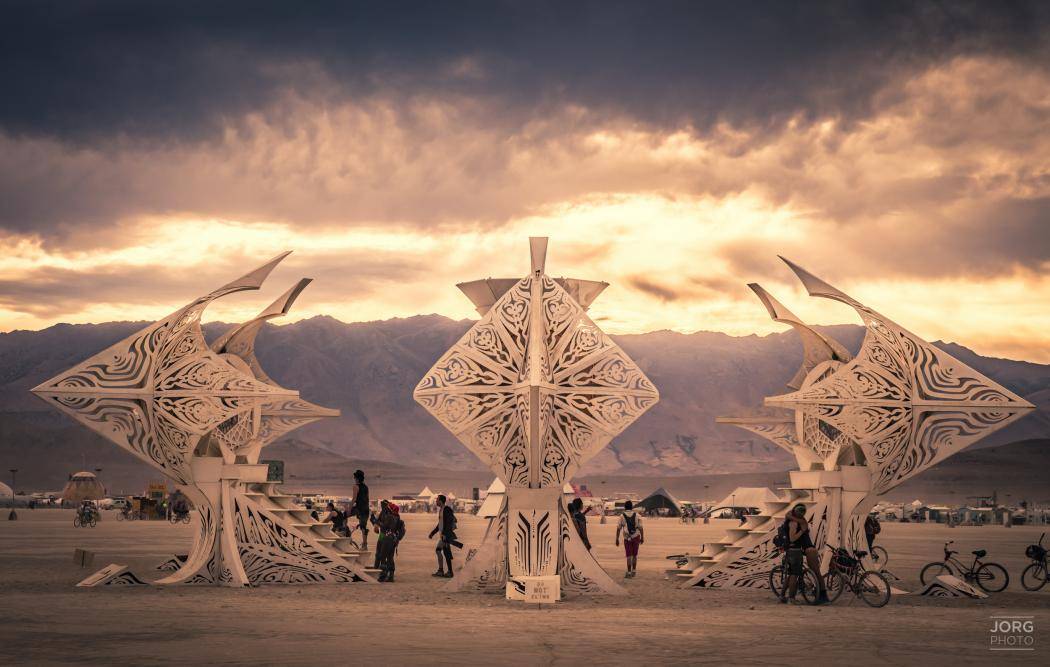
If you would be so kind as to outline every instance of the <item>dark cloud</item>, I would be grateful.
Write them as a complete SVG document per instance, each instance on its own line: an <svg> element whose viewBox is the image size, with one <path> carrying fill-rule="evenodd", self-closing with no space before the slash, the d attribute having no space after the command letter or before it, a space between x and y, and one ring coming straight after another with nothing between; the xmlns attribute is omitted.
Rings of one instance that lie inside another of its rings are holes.
<svg viewBox="0 0 1050 667"><path fill-rule="evenodd" d="M164 304L175 310L197 296L206 294L260 264L260 257L227 252L220 259L183 270L176 261L170 266L140 266L125 264L111 264L75 269L46 266L24 272L18 279L0 279L0 308L50 319L77 313L83 309L109 305L143 307ZM296 303L303 311L313 303L338 303L346 300L348 294L360 299L379 293L387 287L406 281L419 281L429 268L425 262L371 252L344 252L337 253L313 253L309 257L293 254L280 265L258 295L249 294L231 297L259 301L261 307L280 294L301 277L315 278L309 289ZM135 317L141 316L141 310L136 310Z"/></svg>
<svg viewBox="0 0 1050 667"><path fill-rule="evenodd" d="M117 135L160 140L209 138L244 113L268 110L274 98L292 89L305 96L343 100L378 94L408 97L427 93L485 99L501 107L504 122L521 122L552 105L577 104L658 124L703 126L723 118L763 126L795 115L852 117L866 113L873 94L895 73L963 54L999 54L1046 64L1048 5L1038 2L756 2L740 3L656 2L339 2L297 3L274 1L148 3L137 0L90 2L27 0L4 3L0 13L0 125L8 134L59 137L66 141L99 143Z"/></svg>
<svg viewBox="0 0 1050 667"><path fill-rule="evenodd" d="M681 291L677 289L642 276L631 276L626 279L628 285L640 291L656 298L664 302L669 302L676 301L684 296Z"/></svg>

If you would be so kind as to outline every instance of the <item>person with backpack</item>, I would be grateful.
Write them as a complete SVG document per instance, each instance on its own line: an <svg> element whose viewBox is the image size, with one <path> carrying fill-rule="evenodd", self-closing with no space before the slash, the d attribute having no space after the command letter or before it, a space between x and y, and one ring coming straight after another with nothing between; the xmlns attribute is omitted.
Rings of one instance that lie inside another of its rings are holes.
<svg viewBox="0 0 1050 667"><path fill-rule="evenodd" d="M399 515L399 506L394 503L387 503L379 519L379 537L377 541L378 566L381 571L378 581L394 583L395 557L397 546L404 537L406 530L404 522Z"/></svg>
<svg viewBox="0 0 1050 667"><path fill-rule="evenodd" d="M429 534L430 539L438 534L438 540L435 550L437 555L438 569L432 576L449 578L453 577L452 556L451 546L462 548L462 543L458 541L455 531L457 521L451 507L447 505L447 499L445 495L437 495L437 504L438 522ZM447 572L443 569L447 563Z"/></svg>
<svg viewBox="0 0 1050 667"><path fill-rule="evenodd" d="M881 531L881 526L877 516L875 513L869 513L865 520L863 527L868 547L868 554L872 556L873 545L876 537Z"/></svg>
<svg viewBox="0 0 1050 667"><path fill-rule="evenodd" d="M587 535L586 517L583 511L583 500L580 498L576 498L570 503L569 508L572 519L576 529L584 545L589 550L593 549Z"/></svg>
<svg viewBox="0 0 1050 667"><path fill-rule="evenodd" d="M640 544L644 543L644 532L640 514L634 511L632 500L627 500L617 528L615 543L619 546L622 532L626 556L627 566L625 578L633 578L636 574L638 552Z"/></svg>
<svg viewBox="0 0 1050 667"><path fill-rule="evenodd" d="M380 524L383 522L385 515L389 513L389 509L390 503L385 499L380 500L380 512L378 517L373 513L369 516L374 530L377 534L377 539L376 549L374 557L374 569L380 569L380 554L382 550L382 546L383 534L380 529Z"/></svg>
<svg viewBox="0 0 1050 667"><path fill-rule="evenodd" d="M359 469L352 473L355 481L351 503L350 515L358 519L358 527L362 534L361 550L367 550L368 542L368 532L367 528L370 512L369 490L364 481L365 475L363 471ZM354 530L353 526L349 526L349 535L352 539Z"/></svg>

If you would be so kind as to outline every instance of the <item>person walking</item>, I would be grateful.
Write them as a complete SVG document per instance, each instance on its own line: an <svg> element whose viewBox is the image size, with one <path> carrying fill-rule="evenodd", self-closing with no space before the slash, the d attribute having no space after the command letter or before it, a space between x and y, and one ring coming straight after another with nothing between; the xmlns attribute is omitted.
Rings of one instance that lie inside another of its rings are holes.
<svg viewBox="0 0 1050 667"><path fill-rule="evenodd" d="M584 545L588 550L592 549L587 532L586 517L583 511L583 500L580 498L576 498L569 504L570 512L577 531Z"/></svg>
<svg viewBox="0 0 1050 667"><path fill-rule="evenodd" d="M378 566L381 571L378 581L394 583L395 563L395 557L398 544L404 537L406 531L404 522L399 515L399 506L394 503L387 503L379 518L379 536L377 543Z"/></svg>
<svg viewBox="0 0 1050 667"><path fill-rule="evenodd" d="M868 547L868 553L877 563L877 558L873 553L873 547L876 537L881 531L881 526L876 513L872 512L866 518L863 527Z"/></svg>
<svg viewBox="0 0 1050 667"><path fill-rule="evenodd" d="M352 473L355 481L351 503L350 514L358 519L358 526L362 535L361 549L366 551L368 547L368 532L367 528L370 513L369 496L369 490L364 481L365 475L363 471L359 469ZM349 525L349 537L353 536L354 528Z"/></svg>
<svg viewBox="0 0 1050 667"><path fill-rule="evenodd" d="M644 531L640 514L633 509L633 504L632 500L626 500L624 507L624 511L620 518L617 528L615 544L619 546L622 533L625 550L627 565L627 569L625 573L625 578L632 578L636 575L637 561L639 547L644 541Z"/></svg>
<svg viewBox="0 0 1050 667"><path fill-rule="evenodd" d="M435 549L437 556L438 568L432 576L449 578L453 577L452 555L451 546L462 548L462 544L457 539L455 531L457 521L451 508L447 504L446 495L437 495L437 506L438 522L429 534L430 539L438 534L438 541ZM444 569L447 564L447 573Z"/></svg>

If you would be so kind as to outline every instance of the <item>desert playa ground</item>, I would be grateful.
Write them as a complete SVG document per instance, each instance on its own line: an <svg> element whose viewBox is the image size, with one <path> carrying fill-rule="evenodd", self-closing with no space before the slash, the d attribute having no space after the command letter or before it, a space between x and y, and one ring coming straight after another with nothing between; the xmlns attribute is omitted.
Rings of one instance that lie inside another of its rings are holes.
<svg viewBox="0 0 1050 667"><path fill-rule="evenodd" d="M702 539L715 539L727 523L685 525L674 519L649 520L637 578L624 582L630 597L574 599L543 608L506 601L501 596L444 593L441 581L430 576L435 567L433 543L425 539L434 517L407 514L408 535L399 553L397 583L376 585L266 587L238 590L206 587L105 589L76 589L75 582L111 561L130 565L139 575L156 579L155 565L172 554L187 552L193 528L157 522L117 522L108 511L96 529L74 529L71 511L21 511L17 522L0 521L0 664L330 664L846 664L1045 664L1050 650L1050 589L1029 594L1018 583L1026 545L1038 539L1041 527L959 527L913 524L886 524L882 536L902 588L917 589L919 567L939 555L942 542L953 538L962 552L983 547L1011 573L1011 587L987 600L938 600L916 596L895 596L888 606L877 610L844 598L828 607L782 607L768 591L680 590L664 579L665 555L695 548ZM991 617L1001 615L1034 616L1035 651L1006 653L989 651ZM591 521L590 532L599 561L615 576L622 577L622 552L613 545L614 524ZM485 521L464 515L460 534L468 544L480 539ZM82 570L71 561L75 547L96 551L94 568Z"/></svg>

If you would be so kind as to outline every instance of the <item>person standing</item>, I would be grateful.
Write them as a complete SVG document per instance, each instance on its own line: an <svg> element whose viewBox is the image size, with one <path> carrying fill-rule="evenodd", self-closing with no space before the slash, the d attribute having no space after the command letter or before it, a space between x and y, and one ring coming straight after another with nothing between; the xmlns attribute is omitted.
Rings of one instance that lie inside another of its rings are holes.
<svg viewBox="0 0 1050 667"><path fill-rule="evenodd" d="M787 532L787 550L789 574L785 594L780 601L784 603L794 601L797 590L799 577L803 576L803 557L816 579L818 593L817 604L823 604L828 602L824 579L820 573L820 565L819 556L809 532L809 524L805 517L806 513L806 506L800 503L795 505L785 518L784 529L780 532Z"/></svg>
<svg viewBox="0 0 1050 667"><path fill-rule="evenodd" d="M640 514L633 509L633 504L632 500L626 500L624 507L624 511L620 518L617 528L616 537L616 546L619 546L622 533L624 543L627 565L627 570L624 578L633 578L636 574L638 552L640 544L644 543L644 531Z"/></svg>
<svg viewBox="0 0 1050 667"><path fill-rule="evenodd" d="M437 555L438 569L432 576L449 578L453 577L452 555L451 546L463 547L458 541L455 531L457 521L451 508L447 504L446 495L437 495L437 506L438 522L429 534L430 539L438 534L438 540L435 550ZM447 573L444 569L447 564Z"/></svg>
<svg viewBox="0 0 1050 667"><path fill-rule="evenodd" d="M872 551L876 536L881 532L881 526L876 513L869 513L864 522L864 531L868 547L868 555L878 562Z"/></svg>
<svg viewBox="0 0 1050 667"><path fill-rule="evenodd" d="M570 512L577 531L584 545L589 551L592 547L587 534L586 517L583 511L583 501L579 498L575 498L570 504Z"/></svg>
<svg viewBox="0 0 1050 667"><path fill-rule="evenodd" d="M399 506L394 503L387 503L379 518L377 546L378 566L381 571L379 578L379 582L394 582L396 548L406 533L404 521L399 517Z"/></svg>
<svg viewBox="0 0 1050 667"><path fill-rule="evenodd" d="M363 470L357 469L353 474L355 481L353 488L353 494L350 512L352 516L357 518L363 541L362 540L361 550L367 550L368 544L368 531L367 529L370 511L369 500L369 490L367 485L364 481L365 477ZM351 539L354 530L352 526L348 528Z"/></svg>
<svg viewBox="0 0 1050 667"><path fill-rule="evenodd" d="M374 569L380 569L380 555L382 547L383 534L380 529L380 525L384 519L385 515L389 513L390 503L385 499L380 500L380 512L377 518L374 514L370 515L370 519L374 530L377 534L377 539L376 549L374 557Z"/></svg>

